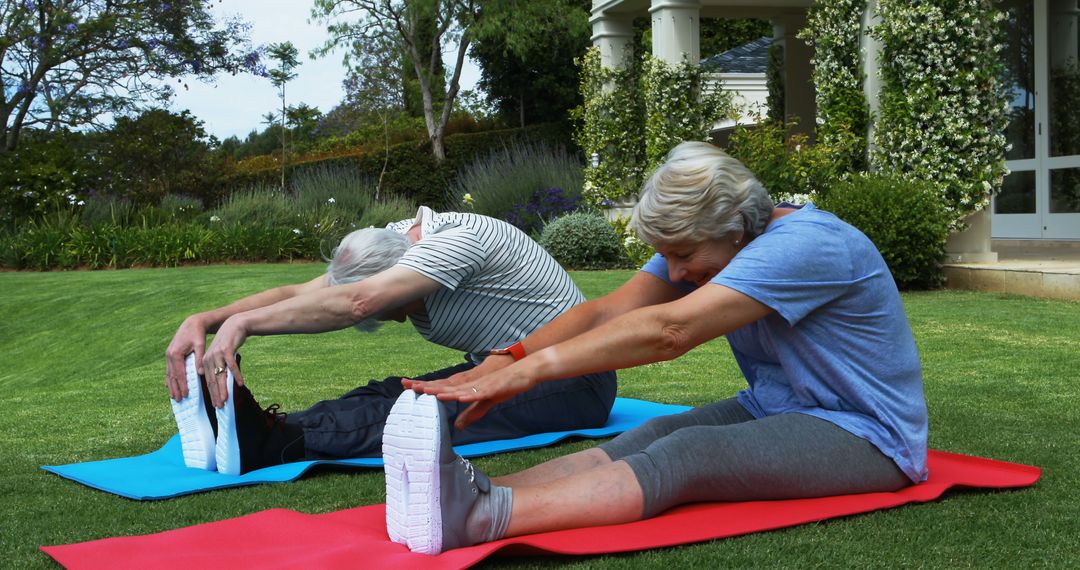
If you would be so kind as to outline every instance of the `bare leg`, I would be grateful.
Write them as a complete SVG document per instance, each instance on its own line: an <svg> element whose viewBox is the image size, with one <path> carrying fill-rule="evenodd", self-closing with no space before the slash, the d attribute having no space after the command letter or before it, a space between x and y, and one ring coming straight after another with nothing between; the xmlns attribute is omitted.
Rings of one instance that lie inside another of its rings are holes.
<svg viewBox="0 0 1080 570"><path fill-rule="evenodd" d="M597 448L591 448L586 450L553 459L519 472L496 478L492 478L492 483L501 486L514 487L539 485L612 463L607 453Z"/></svg>
<svg viewBox="0 0 1080 570"><path fill-rule="evenodd" d="M544 483L514 488L512 513L505 537L557 530L622 523L640 520L643 510L643 492L632 469L623 461L612 462L608 460L606 464ZM605 457L605 453L595 450Z"/></svg>

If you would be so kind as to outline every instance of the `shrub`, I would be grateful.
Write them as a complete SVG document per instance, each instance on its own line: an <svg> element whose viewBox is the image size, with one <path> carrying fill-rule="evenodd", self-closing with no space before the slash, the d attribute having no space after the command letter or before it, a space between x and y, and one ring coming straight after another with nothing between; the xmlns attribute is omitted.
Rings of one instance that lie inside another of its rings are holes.
<svg viewBox="0 0 1080 570"><path fill-rule="evenodd" d="M594 213L576 212L555 219L544 227L539 242L559 263L568 269L604 269L627 266L628 261L615 231L603 216Z"/></svg>
<svg viewBox="0 0 1080 570"><path fill-rule="evenodd" d="M610 222L617 235L627 257L631 265L637 268L642 267L647 261L653 257L655 251L650 245L639 238L629 225L630 218L623 216L619 216Z"/></svg>
<svg viewBox="0 0 1080 570"><path fill-rule="evenodd" d="M560 188L552 187L533 192L525 204L514 204L505 219L514 226L532 235L538 235L545 224L561 215L573 212L581 204L581 196L577 193L567 194Z"/></svg>
<svg viewBox="0 0 1080 570"><path fill-rule="evenodd" d="M809 195L826 193L836 179L853 170L850 160L851 152L843 144L835 147L822 144L811 145L804 134L787 135L788 125L775 122L766 122L752 127L738 126L731 136L727 150L730 155L738 159L752 171L765 187L774 201L805 202Z"/></svg>
<svg viewBox="0 0 1080 570"><path fill-rule="evenodd" d="M875 175L856 175L834 185L830 191L818 198L818 206L833 213L865 233L875 244L888 266L898 287L902 289L919 289L940 287L943 283L941 264L945 251L945 242L950 232L951 214L932 183L911 181Z"/></svg>
<svg viewBox="0 0 1080 570"><path fill-rule="evenodd" d="M463 165L514 142L547 142L552 145L569 139L566 124L553 123L522 128L457 134L445 138L447 157L442 163L436 163L432 155L429 141L411 141L395 144L390 147L388 164L385 149L381 147L353 149L336 156L312 156L287 164L287 180L291 180L305 171L326 166L354 168L374 180L379 180L382 172L380 195L396 194L417 203L442 208L446 199L446 188ZM222 196L237 188L279 185L280 167L275 160L259 165L250 165L245 160L234 172L220 179L216 194Z"/></svg>
<svg viewBox="0 0 1080 570"><path fill-rule="evenodd" d="M541 142L535 143L513 142L479 159L471 162L461 168L448 188L448 209L468 211L510 221L510 214L514 213L519 219L519 227L526 231L531 231L539 214L540 202L556 196L546 196L542 193L551 188L559 189L561 198L575 203L579 201L583 182L581 161L561 147ZM527 212L530 202L534 202L532 213ZM544 215L551 216L550 208L545 207ZM572 208L563 207L557 214Z"/></svg>

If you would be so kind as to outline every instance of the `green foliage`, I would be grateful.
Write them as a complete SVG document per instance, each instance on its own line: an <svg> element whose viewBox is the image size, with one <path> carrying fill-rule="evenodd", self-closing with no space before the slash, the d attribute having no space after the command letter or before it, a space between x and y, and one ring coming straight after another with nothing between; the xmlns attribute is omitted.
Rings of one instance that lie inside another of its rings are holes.
<svg viewBox="0 0 1080 570"><path fill-rule="evenodd" d="M765 187L775 202L805 203L811 195L819 195L827 192L834 181L852 171L852 166L847 161L850 157L846 146L832 147L822 143L812 145L805 134L786 135L790 127L773 121L750 127L738 126L730 137L727 152L748 167Z"/></svg>
<svg viewBox="0 0 1080 570"><path fill-rule="evenodd" d="M212 162L210 147L212 140L207 134L202 123L187 111L175 114L163 109L150 109L134 117L118 117L112 127L90 137L97 152L84 160L93 160L99 172L98 193L129 199L140 204L156 203L169 193L203 197L203 191L212 181L217 170Z"/></svg>
<svg viewBox="0 0 1080 570"><path fill-rule="evenodd" d="M523 125L563 120L569 110L580 104L581 98L576 86L577 72L573 62L584 54L590 43L589 4L587 0L549 0L544 2L501 2L511 10L489 10L492 3L485 7L485 13L469 54L482 70L479 85L494 105L503 124Z"/></svg>
<svg viewBox="0 0 1080 570"><path fill-rule="evenodd" d="M945 252L945 242L950 232L950 216L942 199L932 183L907 181L903 179L860 174L834 184L830 190L819 198L817 205L855 226L872 240L885 260L898 286L902 289L922 289L939 287L943 284L942 263Z"/></svg>
<svg viewBox="0 0 1080 570"><path fill-rule="evenodd" d="M773 32L771 21L764 19L740 18L702 18L700 22L700 52L704 58L715 55L746 44L764 36L771 36Z"/></svg>
<svg viewBox="0 0 1080 570"><path fill-rule="evenodd" d="M542 231L539 242L563 267L570 269L603 269L627 266L628 261L618 236L612 227L602 215L589 212L575 212L560 217L547 224Z"/></svg>
<svg viewBox="0 0 1080 570"><path fill-rule="evenodd" d="M866 169L866 134L870 119L869 106L863 91L863 76L860 58L861 21L866 7L866 0L819 0L810 8L807 27L798 35L815 49L812 58L813 72L812 76L816 91L817 114L819 122L816 129L818 141L828 146L846 150L846 161L858 170Z"/></svg>
<svg viewBox="0 0 1080 570"><path fill-rule="evenodd" d="M246 24L238 19L229 19L219 28L208 3L200 0L85 0L78 2L47 0L5 1L0 29L0 66L3 70L4 87L0 96L0 153L16 149L20 136L25 129L38 128L49 131L93 123L103 114L123 115L149 101L165 101L172 95L172 87L166 78L189 75L208 80L220 71L257 70L258 53L250 53Z"/></svg>
<svg viewBox="0 0 1080 570"><path fill-rule="evenodd" d="M65 131L54 133L35 132L30 136L25 137L18 149L0 154L0 225L13 229L17 223L26 219L77 206L86 196L85 190L94 177L91 166L82 158L87 146L83 136Z"/></svg>
<svg viewBox="0 0 1080 570"><path fill-rule="evenodd" d="M480 4L473 2L368 2L360 0L315 0L311 13L313 19L327 26L328 38L316 54L326 55L338 47L347 46L355 50L347 54L346 63L362 53L371 54L372 47L385 56L403 55L412 65L401 66L412 72L423 96L423 113L432 155L438 164L446 159L445 132L458 92L461 67L481 15ZM447 52L450 44L456 44L455 65L447 82L442 58L431 55Z"/></svg>
<svg viewBox="0 0 1080 570"><path fill-rule="evenodd" d="M590 159L585 171L584 197L587 203L596 206L635 195L649 170L659 164L670 149L683 140L705 140L713 124L732 112L731 96L721 91L706 92L703 88L704 75L698 66L685 61L678 65L670 65L646 54L623 69L609 69L601 65L599 48L593 47L581 61L581 79L582 105L571 112L576 122L575 140Z"/></svg>
<svg viewBox="0 0 1080 570"><path fill-rule="evenodd" d="M571 154L562 147L543 142L530 143L513 141L509 144L483 157L466 164L461 168L448 188L447 207L451 210L470 211L500 219L507 219L517 206L527 204L534 193L550 188L559 188L567 198L580 199L582 184L582 166L579 157Z"/></svg>
<svg viewBox="0 0 1080 570"><path fill-rule="evenodd" d="M677 65L670 65L650 55L644 58L640 83L640 96L644 99L645 143L646 169L650 171L661 164L669 151L681 142L689 140L707 140L713 123L731 115L733 110L731 94L720 90L704 90L705 76L697 62L684 61Z"/></svg>
<svg viewBox="0 0 1080 570"><path fill-rule="evenodd" d="M987 206L990 196L999 190L1006 171L1005 158L1008 96L1002 55L1004 14L995 0L951 0L947 2L911 2L904 0L879 0L878 9L882 21L869 32L881 42L880 67L882 82L879 116L875 129L875 149L871 158L876 170L899 173L912 179L933 181L944 199L955 227L961 227L966 216Z"/></svg>
<svg viewBox="0 0 1080 570"><path fill-rule="evenodd" d="M382 179L381 194L401 196L413 202L442 207L446 198L446 189L463 166L479 157L518 141L546 142L552 145L564 144L568 137L565 124L554 123L523 128L457 134L446 137L446 160L440 163L433 159L429 142L409 141L392 145L389 150L389 161ZM303 171L312 168L351 168L374 180L378 179L387 161L384 148L368 148L349 154L289 164L287 168L289 180L301 175ZM273 184L278 174L276 162L261 168L237 172L220 180L217 193L224 196L231 189ZM451 209L456 208L457 204L451 204Z"/></svg>
<svg viewBox="0 0 1080 570"><path fill-rule="evenodd" d="M631 266L642 267L650 259L655 255L655 250L647 243L640 239L629 225L630 218L625 216L620 216L612 220L611 224L617 235Z"/></svg>
<svg viewBox="0 0 1080 570"><path fill-rule="evenodd" d="M0 237L0 265L18 269L119 268L135 266L160 266L227 261L272 261L322 258L349 232L360 227L377 226L413 216L416 207L405 199L393 196L375 201L373 184L353 171L333 171L326 169L298 177L296 193L283 194L273 187L236 192L216 209L204 212L199 201L188 197L168 196L158 205L135 205L130 201L109 197L90 200L85 208L67 208L30 220L16 231Z"/></svg>
<svg viewBox="0 0 1080 570"><path fill-rule="evenodd" d="M600 49L592 46L580 61L580 89L583 101L581 105L570 112L575 124L574 141L581 147L589 163L585 170L584 199L592 205L597 206L606 201L613 201L636 195L646 171L644 116L644 103L639 91L640 66L637 58L627 54L628 65L622 69L602 67Z"/></svg>

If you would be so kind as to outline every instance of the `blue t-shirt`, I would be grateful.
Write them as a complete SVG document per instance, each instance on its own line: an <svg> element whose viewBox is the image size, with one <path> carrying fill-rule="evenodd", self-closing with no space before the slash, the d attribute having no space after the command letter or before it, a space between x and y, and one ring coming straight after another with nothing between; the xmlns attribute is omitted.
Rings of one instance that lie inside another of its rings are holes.
<svg viewBox="0 0 1080 570"><path fill-rule="evenodd" d="M918 352L895 284L883 259L871 241L856 228L809 204L770 223L763 234L752 240L711 282L748 295L776 312L726 335L749 387L738 394L738 401L756 418L795 411L819 417L873 443L915 482L925 480L928 421ZM665 259L657 253L642 269L686 292L694 291L694 284L670 282Z"/></svg>

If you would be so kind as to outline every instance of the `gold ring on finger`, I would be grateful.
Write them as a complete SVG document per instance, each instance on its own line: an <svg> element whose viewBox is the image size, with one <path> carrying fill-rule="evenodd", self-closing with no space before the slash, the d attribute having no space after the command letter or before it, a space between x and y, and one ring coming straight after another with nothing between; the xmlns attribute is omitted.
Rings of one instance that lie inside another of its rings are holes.
<svg viewBox="0 0 1080 570"><path fill-rule="evenodd" d="M219 366L220 367L215 368L214 373L215 375L219 375L224 373L227 370L223 367Z"/></svg>

